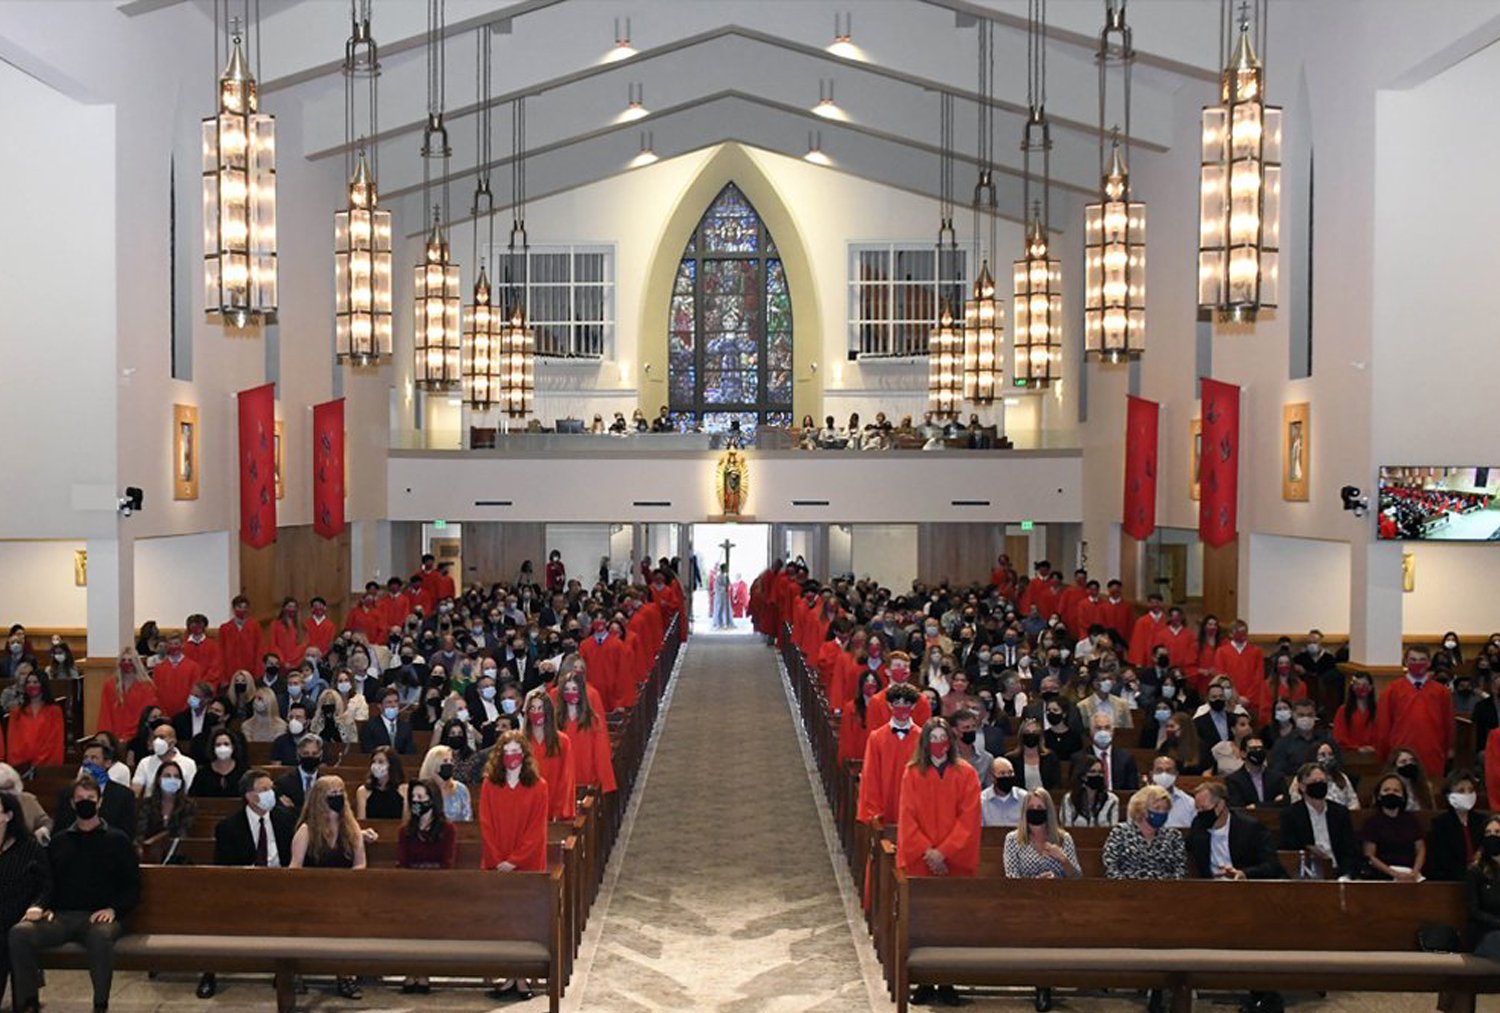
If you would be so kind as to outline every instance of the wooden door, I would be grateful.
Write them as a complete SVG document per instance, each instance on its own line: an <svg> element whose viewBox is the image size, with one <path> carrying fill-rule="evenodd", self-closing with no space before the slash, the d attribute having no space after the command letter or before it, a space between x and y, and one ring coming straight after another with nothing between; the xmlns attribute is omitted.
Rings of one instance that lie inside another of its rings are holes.
<svg viewBox="0 0 1500 1013"><path fill-rule="evenodd" d="M1158 565L1157 588L1170 603L1179 604L1186 600L1187 594L1187 568L1188 546L1180 544L1162 544L1158 556Z"/></svg>
<svg viewBox="0 0 1500 1013"><path fill-rule="evenodd" d="M1018 576L1026 576L1030 574L1031 568L1029 557L1030 536L1026 534L1007 534L1004 541L1005 547L1005 552Z"/></svg>

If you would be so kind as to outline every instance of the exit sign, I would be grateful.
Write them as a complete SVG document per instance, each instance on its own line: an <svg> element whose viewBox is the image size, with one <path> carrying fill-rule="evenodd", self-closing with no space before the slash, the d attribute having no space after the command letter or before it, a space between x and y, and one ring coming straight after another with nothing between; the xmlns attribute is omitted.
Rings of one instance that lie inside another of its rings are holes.
<svg viewBox="0 0 1500 1013"><path fill-rule="evenodd" d="M431 526L436 530L441 530L446 528L448 523L446 520L434 520Z"/></svg>
<svg viewBox="0 0 1500 1013"><path fill-rule="evenodd" d="M1029 520L1021 522L1020 528L1024 532L1031 532L1034 528L1034 522Z"/></svg>

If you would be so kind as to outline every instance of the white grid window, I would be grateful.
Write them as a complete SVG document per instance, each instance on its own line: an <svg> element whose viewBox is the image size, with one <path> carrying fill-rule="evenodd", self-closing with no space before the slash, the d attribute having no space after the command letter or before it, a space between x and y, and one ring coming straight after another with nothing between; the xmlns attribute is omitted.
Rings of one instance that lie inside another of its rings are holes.
<svg viewBox="0 0 1500 1013"><path fill-rule="evenodd" d="M527 265L508 265L508 254L498 250L494 260L502 269L491 279L498 290L505 285L505 267L510 266L512 278L526 286L527 320L536 337L536 353L541 357L602 359L612 347L614 332L614 248L611 244L532 246L527 252Z"/></svg>
<svg viewBox="0 0 1500 1013"><path fill-rule="evenodd" d="M950 293L959 299L963 298L967 276L967 253L960 247L955 258L943 257L941 279L935 243L903 243L849 244L849 350L859 357L895 357L927 355L929 332L937 325L942 296ZM961 318L962 305L953 306L954 315Z"/></svg>

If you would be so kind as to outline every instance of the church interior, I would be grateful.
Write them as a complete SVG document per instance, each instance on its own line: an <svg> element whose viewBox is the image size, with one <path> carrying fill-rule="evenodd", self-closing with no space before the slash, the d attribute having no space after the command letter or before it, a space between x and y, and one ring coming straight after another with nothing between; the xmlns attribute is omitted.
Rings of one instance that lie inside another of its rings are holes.
<svg viewBox="0 0 1500 1013"><path fill-rule="evenodd" d="M1470 0L2 0L0 36L0 343L8 373L0 413L14 463L0 526L0 1004L19 1010L317 1009L899 1011L915 1006L1088 1011L1500 1009L1500 698L1499 445L1482 378L1500 375L1489 266L1500 221L1491 183L1500 137L1462 109L1500 82L1500 7Z"/></svg>

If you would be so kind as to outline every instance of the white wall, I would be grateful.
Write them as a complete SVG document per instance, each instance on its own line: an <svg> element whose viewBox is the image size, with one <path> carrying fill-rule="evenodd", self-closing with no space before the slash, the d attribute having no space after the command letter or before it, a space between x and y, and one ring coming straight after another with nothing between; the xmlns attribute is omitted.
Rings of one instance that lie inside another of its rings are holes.
<svg viewBox="0 0 1500 1013"><path fill-rule="evenodd" d="M1242 567L1247 568L1250 594L1246 620L1257 633L1297 633L1315 627L1333 635L1347 632L1350 621L1350 544L1343 542L1253 534L1248 539L1248 554L1242 558Z"/></svg>
<svg viewBox="0 0 1500 1013"><path fill-rule="evenodd" d="M1415 591L1402 595L1403 615L1403 635L1435 637L1450 629L1469 635L1487 634L1500 628L1500 615L1494 607L1498 566L1491 545L1404 543L1403 549L1413 554L1415 566Z"/></svg>
<svg viewBox="0 0 1500 1013"><path fill-rule="evenodd" d="M135 542L135 603L136 625L152 618L164 627L181 627L188 615L202 612L215 626L229 618L229 597L224 590L230 586L229 572L232 554L237 557L238 547L227 531L216 531L197 534L140 539Z"/></svg>
<svg viewBox="0 0 1500 1013"><path fill-rule="evenodd" d="M0 583L0 622L7 627L13 622L21 622L29 626L81 629L86 626L87 588L76 586L74 572L75 551L86 548L83 541L0 541L0 572L8 576Z"/></svg>
<svg viewBox="0 0 1500 1013"><path fill-rule="evenodd" d="M918 559L918 527L914 524L853 524L851 532L851 546L852 568L857 577L871 577L883 585L899 591L908 588L917 573Z"/></svg>
<svg viewBox="0 0 1500 1013"><path fill-rule="evenodd" d="M597 578L600 559L611 555L611 537L609 524L547 524L546 529L546 556L549 560L553 550L559 551L569 576L577 579L586 587L591 587Z"/></svg>

